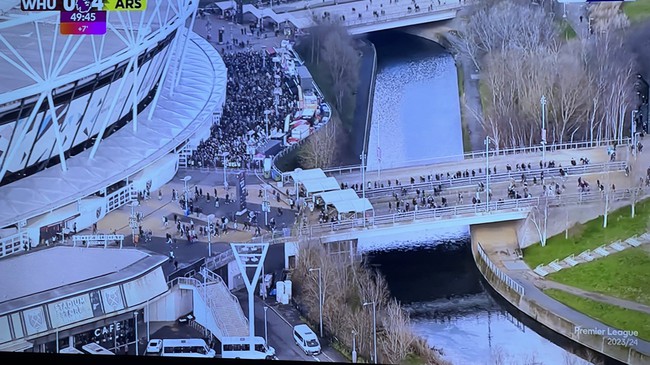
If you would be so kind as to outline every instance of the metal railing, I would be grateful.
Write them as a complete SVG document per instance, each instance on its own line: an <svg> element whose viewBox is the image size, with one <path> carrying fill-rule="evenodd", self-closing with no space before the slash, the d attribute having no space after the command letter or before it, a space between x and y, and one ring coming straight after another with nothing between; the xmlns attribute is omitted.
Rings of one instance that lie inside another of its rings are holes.
<svg viewBox="0 0 650 365"><path fill-rule="evenodd" d="M439 180L432 179L431 181L423 182L418 182L411 184L393 185L389 187L379 188L367 188L364 195L369 198L374 197L390 195L403 189L410 191L417 189L424 190L430 190L435 187L450 188L459 188L471 186L475 186L480 183L486 183L486 176L483 169L482 173L475 176L456 178L448 178L445 176ZM610 172L624 171L628 164L624 161L614 161L616 162L594 163L564 167L561 168L565 172L565 176L571 176ZM497 183L510 181L512 179L519 181L523 173L528 180L534 177L539 177L543 171L545 179L549 179L562 177L559 166L552 168L534 169L522 171L513 171L494 174L490 173L489 176L490 183Z"/></svg>
<svg viewBox="0 0 650 365"><path fill-rule="evenodd" d="M382 171L388 169L430 165L476 159L482 159L486 158L486 150L478 150L458 155L452 155L405 161L398 163L381 163ZM549 153L566 150L585 149L612 146L614 142L619 146L628 146L632 143L630 138L626 138L621 141L615 140L609 140L576 142L546 145L546 152ZM536 146L522 147L494 150L488 151L489 157L493 158L520 154L539 153L541 154L543 150L542 146ZM327 174L340 173L349 173L361 170L361 164L326 168L322 170ZM547 160L551 160L551 156L547 156Z"/></svg>
<svg viewBox="0 0 650 365"><path fill-rule="evenodd" d="M488 256L483 249L480 243L481 242L477 242L477 248L479 255L486 265L491 272L500 280L517 293L523 297L525 292L523 286L507 275L502 271L490 260Z"/></svg>
<svg viewBox="0 0 650 365"><path fill-rule="evenodd" d="M650 193L650 187L638 188L636 194L632 188L613 192L603 192L597 191L526 198L491 201L487 203L468 204L455 206L417 210L406 212L381 215L367 218L357 218L346 220L312 225L304 228L300 227L299 235L306 235L310 237L335 233L347 230L414 222L420 220L429 220L456 219L489 214L519 211L532 209L541 203L547 204L551 207L588 204L602 201L606 198L616 201L626 199L635 198L639 201Z"/></svg>
<svg viewBox="0 0 650 365"><path fill-rule="evenodd" d="M412 11L406 10L407 11L390 12L386 11L384 14L377 17L367 18L354 18L350 20L345 20L341 24L349 28L353 28L356 26L364 26L384 23L396 20L401 20L420 17L433 14L440 13L451 10L457 10L463 7L463 5L459 3L449 4L434 6L432 10L428 10L427 8L420 8L420 10L416 11L414 6L409 3L404 2L403 8L411 7ZM376 12L380 13L381 9ZM340 14L332 14L336 16ZM356 15L357 14L353 14L349 16Z"/></svg>
<svg viewBox="0 0 650 365"><path fill-rule="evenodd" d="M221 285L221 289L226 291L229 297L228 298L234 306L239 321L244 324L244 328L248 328L248 318L246 318L240 305L239 301L235 295L231 292L226 284L220 276L205 267L201 267L201 274L203 275L213 284Z"/></svg>

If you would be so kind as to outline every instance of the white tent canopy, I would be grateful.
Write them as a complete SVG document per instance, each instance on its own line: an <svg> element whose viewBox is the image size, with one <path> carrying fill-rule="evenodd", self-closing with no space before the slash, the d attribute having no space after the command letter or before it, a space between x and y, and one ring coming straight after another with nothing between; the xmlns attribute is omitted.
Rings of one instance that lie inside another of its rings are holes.
<svg viewBox="0 0 650 365"><path fill-rule="evenodd" d="M293 179L295 183L301 183L306 180L319 179L323 179L327 178L327 177L320 167L315 169L310 169L306 170L300 169L296 169L290 173L289 171L289 175Z"/></svg>
<svg viewBox="0 0 650 365"><path fill-rule="evenodd" d="M316 193L314 195L315 197L319 197L323 200L326 205L332 204L335 202L347 200L355 200L359 198L356 192L352 189L346 189L342 190L336 190L324 192Z"/></svg>
<svg viewBox="0 0 650 365"><path fill-rule="evenodd" d="M374 210L370 202L367 198L358 198L355 200L350 200L336 201L332 203L339 214L346 213L362 213L369 210Z"/></svg>
<svg viewBox="0 0 650 365"><path fill-rule="evenodd" d="M340 185L334 177L327 177L323 178L319 178L299 181L303 186L305 191L308 195L320 192L325 192L340 189Z"/></svg>

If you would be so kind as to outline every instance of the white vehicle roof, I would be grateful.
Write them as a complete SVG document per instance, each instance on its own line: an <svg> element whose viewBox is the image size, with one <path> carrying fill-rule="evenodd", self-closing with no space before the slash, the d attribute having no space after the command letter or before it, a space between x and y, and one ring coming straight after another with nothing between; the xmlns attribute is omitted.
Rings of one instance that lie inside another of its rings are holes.
<svg viewBox="0 0 650 365"><path fill-rule="evenodd" d="M256 337L225 337L221 339L222 344L247 344L245 343L251 344L249 343L258 344L265 344L265 342L264 338L259 336L254 336Z"/></svg>
<svg viewBox="0 0 650 365"><path fill-rule="evenodd" d="M294 326L294 330L301 334L301 335L307 339L317 339L317 337L315 333L305 324L301 324Z"/></svg>
<svg viewBox="0 0 650 365"><path fill-rule="evenodd" d="M162 345L165 347L174 346L207 346L206 342L202 339L196 338L191 338L189 339L163 339Z"/></svg>

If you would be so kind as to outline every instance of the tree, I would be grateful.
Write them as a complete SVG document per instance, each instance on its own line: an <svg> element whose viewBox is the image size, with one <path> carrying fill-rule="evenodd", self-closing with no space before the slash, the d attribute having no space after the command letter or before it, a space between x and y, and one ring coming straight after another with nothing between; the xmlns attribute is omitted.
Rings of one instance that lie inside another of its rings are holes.
<svg viewBox="0 0 650 365"><path fill-rule="evenodd" d="M332 118L329 122L322 127L317 131L308 137L305 143L301 148L299 152L298 157L301 166L306 169L326 167L332 166L337 159L338 144L339 138L339 122L338 118Z"/></svg>
<svg viewBox="0 0 650 365"><path fill-rule="evenodd" d="M381 345L386 358L386 362L392 364L399 364L405 359L408 354L408 350L414 341L414 337L410 330L410 321L408 317L403 311L399 303L393 299L388 302L385 309L385 316L386 320L384 324L386 335L382 338Z"/></svg>
<svg viewBox="0 0 650 365"><path fill-rule="evenodd" d="M539 236L541 245L543 248L546 244L547 238L547 225L549 213L548 198L545 194L544 196L540 197L538 204L532 208L529 217L535 228Z"/></svg>
<svg viewBox="0 0 650 365"><path fill-rule="evenodd" d="M359 54L352 44L352 40L349 35L345 32L338 31L329 33L324 37L322 49L323 59L327 64L330 74L335 95L335 107L342 112L344 109L344 100L346 95L351 95L356 88L358 81Z"/></svg>

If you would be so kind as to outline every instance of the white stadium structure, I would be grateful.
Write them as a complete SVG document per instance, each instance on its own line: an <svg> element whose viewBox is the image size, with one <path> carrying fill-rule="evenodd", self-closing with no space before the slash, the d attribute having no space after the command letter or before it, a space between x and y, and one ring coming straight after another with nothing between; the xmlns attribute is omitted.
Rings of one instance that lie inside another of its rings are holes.
<svg viewBox="0 0 650 365"><path fill-rule="evenodd" d="M108 12L107 34L74 36L59 34L59 14L55 12L23 13L17 0L0 0L0 258L42 244L58 232L89 227L110 212L131 201L139 191L157 189L172 179L176 173L181 159L209 134L214 118L219 117L225 97L226 68L218 52L192 30L199 0L151 0L146 11Z"/></svg>

